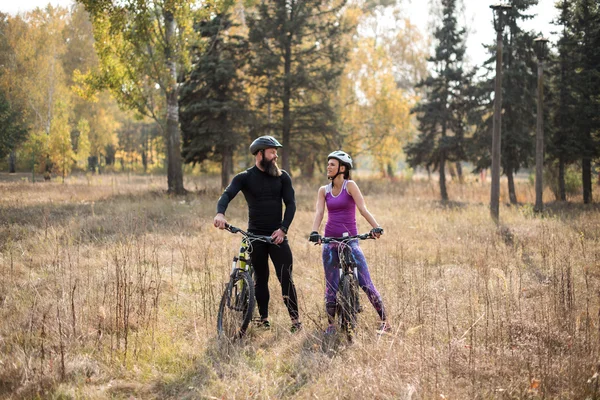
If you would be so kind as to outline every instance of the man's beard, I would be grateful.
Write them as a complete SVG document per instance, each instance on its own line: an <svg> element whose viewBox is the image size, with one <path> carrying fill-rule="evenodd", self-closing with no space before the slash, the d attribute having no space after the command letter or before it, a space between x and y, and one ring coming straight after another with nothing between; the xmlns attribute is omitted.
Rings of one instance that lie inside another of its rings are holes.
<svg viewBox="0 0 600 400"><path fill-rule="evenodd" d="M281 171L277 165L276 160L275 158L269 161L268 161L264 158L263 157L260 161L260 165L266 173L272 176L277 177L281 176L282 172Z"/></svg>

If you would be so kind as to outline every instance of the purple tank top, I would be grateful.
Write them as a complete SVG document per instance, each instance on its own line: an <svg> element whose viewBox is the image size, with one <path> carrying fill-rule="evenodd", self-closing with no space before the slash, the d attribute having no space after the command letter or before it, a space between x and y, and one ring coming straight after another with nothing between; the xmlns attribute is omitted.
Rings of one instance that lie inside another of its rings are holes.
<svg viewBox="0 0 600 400"><path fill-rule="evenodd" d="M356 205L354 200L351 195L347 192L347 185L348 181L344 180L340 193L334 197L332 193L332 184L327 185L325 200L328 212L328 217L325 229L325 236L332 237L342 237L343 233L347 232L352 236L358 233L356 221Z"/></svg>

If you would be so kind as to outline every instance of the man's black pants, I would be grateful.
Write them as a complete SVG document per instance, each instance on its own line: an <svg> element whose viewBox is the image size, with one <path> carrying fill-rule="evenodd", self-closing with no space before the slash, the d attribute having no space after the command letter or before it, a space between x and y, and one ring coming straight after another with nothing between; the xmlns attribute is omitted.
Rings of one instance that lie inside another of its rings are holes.
<svg viewBox="0 0 600 400"><path fill-rule="evenodd" d="M270 297L268 285L269 271L268 258L270 258L274 266L277 277L281 285L283 299L291 318L298 319L298 307L296 289L292 279L293 256L286 237L286 239L279 245L271 244L254 240L252 244L253 249L251 254L251 258L255 273L255 295L259 309L259 313L262 319L268 318L268 305Z"/></svg>

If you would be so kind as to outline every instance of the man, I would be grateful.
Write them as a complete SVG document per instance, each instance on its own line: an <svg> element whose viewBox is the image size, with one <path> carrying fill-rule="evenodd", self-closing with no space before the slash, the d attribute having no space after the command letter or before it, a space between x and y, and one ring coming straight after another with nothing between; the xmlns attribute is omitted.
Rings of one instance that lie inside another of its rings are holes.
<svg viewBox="0 0 600 400"><path fill-rule="evenodd" d="M261 319L261 325L266 328L270 327L268 316L269 291L268 286L269 273L268 258L270 257L282 289L283 299L292 321L291 331L296 332L302 328L299 319L296 289L292 279L292 269L293 259L286 235L295 214L295 196L290 177L286 171L280 170L277 164L277 149L283 147L273 136L262 136L251 142L250 151L255 157L255 166L236 175L219 199L217 206L217 213L214 219L214 226L224 230L227 221L224 215L229 203L241 189L248 205L249 214L248 231L260 235L270 235L274 244L254 241L251 258L255 273L255 294ZM285 213L282 220L282 200L285 205Z"/></svg>

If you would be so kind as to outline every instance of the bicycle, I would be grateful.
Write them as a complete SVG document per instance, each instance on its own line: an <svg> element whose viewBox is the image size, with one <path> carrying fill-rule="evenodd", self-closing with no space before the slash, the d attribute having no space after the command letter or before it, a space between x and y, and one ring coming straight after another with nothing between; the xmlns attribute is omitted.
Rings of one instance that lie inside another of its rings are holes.
<svg viewBox="0 0 600 400"><path fill-rule="evenodd" d="M337 306L336 313L338 317L338 321L341 331L346 333L348 340L352 340L352 336L357 324L357 315L361 310L359 299L359 286L357 268L352 255L352 251L349 243L353 240L360 240L375 239L371 233L366 233L352 236L344 236L340 238L332 237L321 237L321 244L337 243L340 264L339 269L340 277L337 294Z"/></svg>
<svg viewBox="0 0 600 400"><path fill-rule="evenodd" d="M257 240L269 243L273 243L271 237L254 234L228 224L227 223L225 229L232 233L241 233L243 236L239 252L233 259L229 282L227 284L221 299L217 319L217 331L220 338L224 337L231 340L243 337L252 318L256 302L254 290L253 271L250 255L252 252L252 243Z"/></svg>

